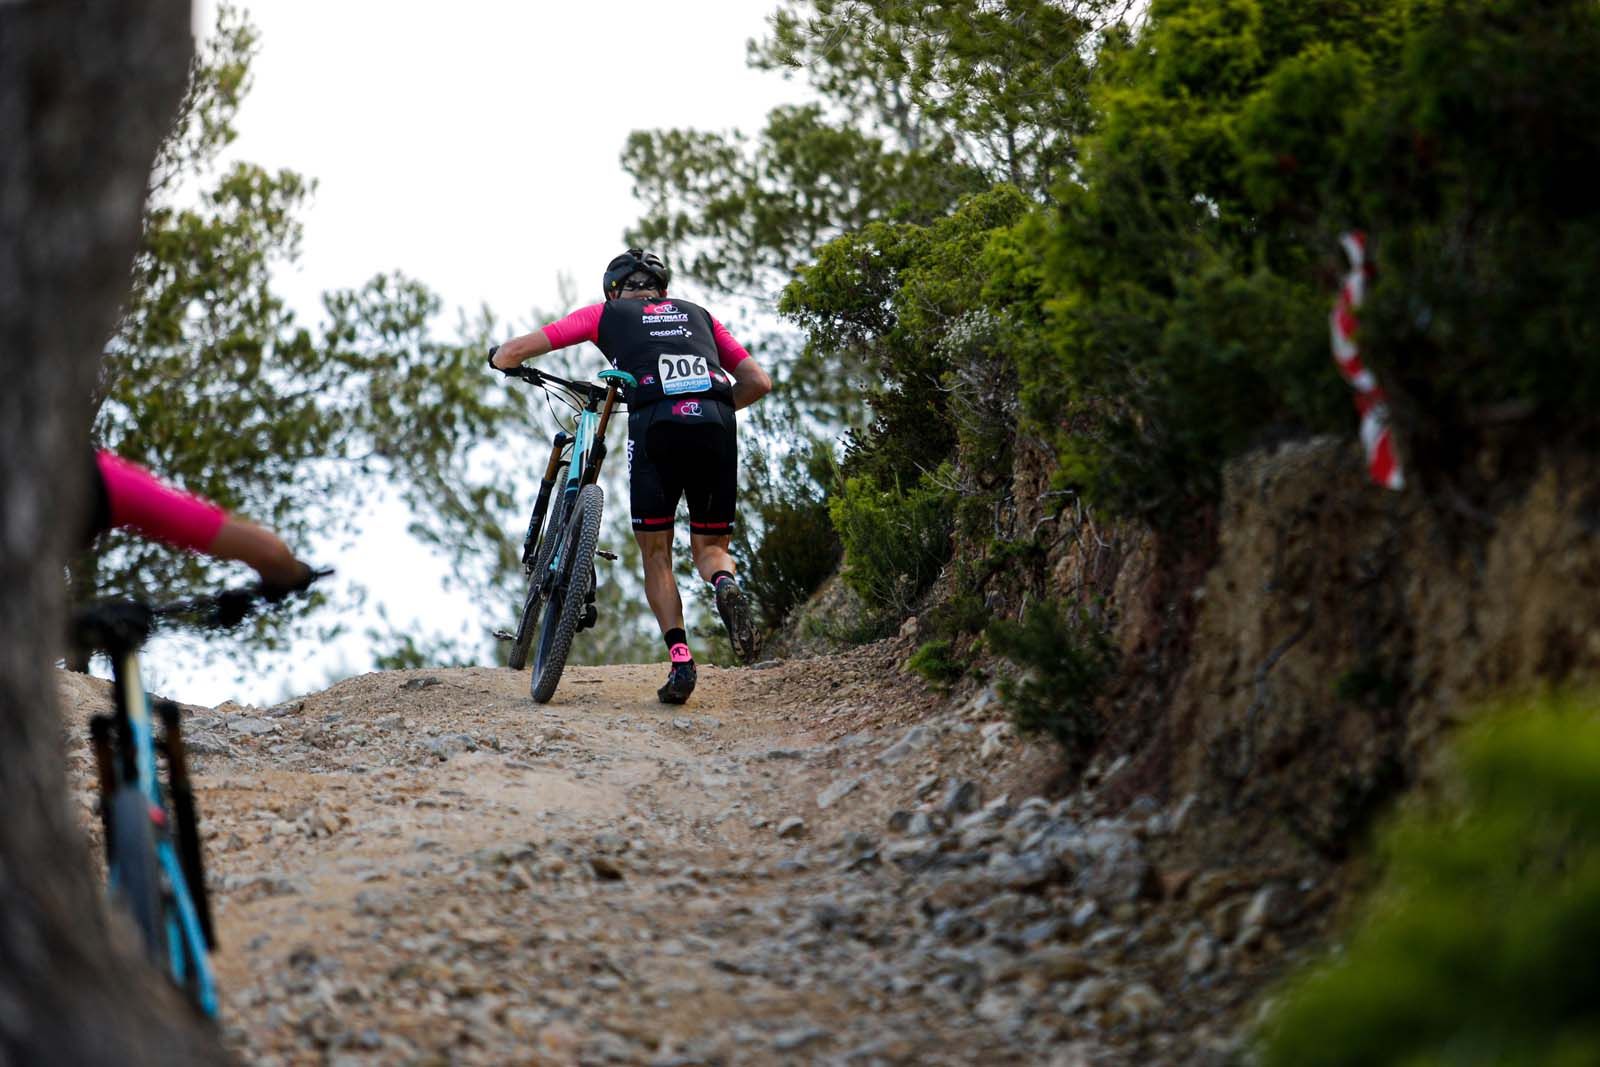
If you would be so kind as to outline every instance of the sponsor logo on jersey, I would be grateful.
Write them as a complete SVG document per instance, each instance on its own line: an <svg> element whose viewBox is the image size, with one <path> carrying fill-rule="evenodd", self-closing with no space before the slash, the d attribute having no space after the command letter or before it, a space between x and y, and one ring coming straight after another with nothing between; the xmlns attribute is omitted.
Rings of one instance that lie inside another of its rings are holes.
<svg viewBox="0 0 1600 1067"><path fill-rule="evenodd" d="M653 375L646 375L639 380L641 385L650 385L655 384L657 378Z"/></svg>
<svg viewBox="0 0 1600 1067"><path fill-rule="evenodd" d="M675 327L675 328L663 330L652 330L648 332L651 337L683 337L691 335L686 327Z"/></svg>
<svg viewBox="0 0 1600 1067"><path fill-rule="evenodd" d="M674 404L672 410L674 415L681 416L692 416L696 417L702 415L701 406L698 400L683 400Z"/></svg>
<svg viewBox="0 0 1600 1067"><path fill-rule="evenodd" d="M648 303L643 306L642 320L645 324L688 322L688 315L679 311L674 303L667 301L655 303Z"/></svg>

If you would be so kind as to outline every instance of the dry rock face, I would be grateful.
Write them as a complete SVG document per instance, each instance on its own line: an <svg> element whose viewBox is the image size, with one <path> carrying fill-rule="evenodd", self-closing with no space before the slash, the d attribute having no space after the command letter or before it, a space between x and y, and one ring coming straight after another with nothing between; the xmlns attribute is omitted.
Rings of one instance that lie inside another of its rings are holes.
<svg viewBox="0 0 1600 1067"><path fill-rule="evenodd" d="M653 700L658 667L573 668L552 705L532 705L522 673L483 669L373 674L278 708L190 709L189 721L218 922L226 1036L246 1064L1222 1064L1234 1051L1252 999L1322 909L1314 885L1250 869L1174 870L1167 859L1191 806L1143 802L1111 818L1092 789L1048 798L999 773L982 751L997 710L987 703L945 704L894 672L906 645L892 641L845 656L743 671L704 669L694 701L668 715ZM93 833L82 717L106 698L102 683L66 680L83 819ZM1000 767L1025 765L1023 745L1006 734Z"/></svg>
<svg viewBox="0 0 1600 1067"><path fill-rule="evenodd" d="M1191 795L1197 808L1186 844L1196 866L1234 853L1255 866L1291 868L1318 878L1347 855L1371 821L1402 789L1428 776L1430 755L1453 726L1500 692L1600 678L1600 574L1600 541L1594 536L1600 503L1600 461L1579 455L1534 456L1517 476L1478 472L1482 483L1495 486L1493 501L1473 503L1446 490L1391 492L1370 484L1358 442L1323 437L1251 454L1229 464L1216 512L1184 517L1166 531L1102 520L1048 491L1052 458L1034 446L1019 447L1013 481L1017 503L1015 537L1033 531L1046 551L1044 573L1013 575L1016 592L996 609L1014 618L1023 592L1101 606L1123 666L1101 701L1106 811L1120 812L1144 794L1170 805Z"/></svg>
<svg viewBox="0 0 1600 1067"><path fill-rule="evenodd" d="M1194 594L1201 602L1190 658L1169 714L1173 791L1199 790L1212 805L1261 813L1279 840L1293 839L1335 859L1378 806L1421 775L1441 736L1489 696L1542 682L1592 678L1600 673L1600 599L1583 593L1600 587L1600 544L1594 537L1592 516L1599 470L1593 460L1549 457L1532 483L1488 513L1427 511L1416 493L1390 493L1367 482L1357 446L1321 439L1250 457L1229 467L1219 529L1219 559Z"/></svg>

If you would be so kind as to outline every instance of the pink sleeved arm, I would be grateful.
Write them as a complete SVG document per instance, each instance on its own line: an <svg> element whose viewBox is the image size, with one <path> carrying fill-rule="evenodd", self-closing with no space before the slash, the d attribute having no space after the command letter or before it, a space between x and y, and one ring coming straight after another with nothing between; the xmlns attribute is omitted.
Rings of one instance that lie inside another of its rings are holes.
<svg viewBox="0 0 1600 1067"><path fill-rule="evenodd" d="M739 363L750 357L745 348L737 341L720 321L712 317L713 332L721 365L725 369L731 369Z"/></svg>
<svg viewBox="0 0 1600 1067"><path fill-rule="evenodd" d="M542 328L553 349L559 349L586 341L593 343L598 342L598 328L604 304L598 303L577 310L565 317Z"/></svg>
<svg viewBox="0 0 1600 1067"><path fill-rule="evenodd" d="M147 470L109 452L99 451L96 459L106 490L111 526L131 528L144 535L178 547L204 552L209 549L227 518L227 513L214 503L164 484Z"/></svg>

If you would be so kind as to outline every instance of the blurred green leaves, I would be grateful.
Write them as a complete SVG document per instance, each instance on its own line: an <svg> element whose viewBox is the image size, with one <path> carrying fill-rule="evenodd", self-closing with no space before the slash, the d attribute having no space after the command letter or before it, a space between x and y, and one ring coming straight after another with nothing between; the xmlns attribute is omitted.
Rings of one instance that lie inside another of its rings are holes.
<svg viewBox="0 0 1600 1067"><path fill-rule="evenodd" d="M216 26L197 51L185 104L158 160L130 294L119 328L106 347L94 431L97 441L188 489L278 530L303 553L363 534L380 539L401 532L363 528L384 486L406 506L409 533L441 551L459 583L483 597L503 588L515 564L499 526L515 504L478 445L528 413L526 391L509 389L484 371L481 354L495 328L488 314L460 323L452 340L436 335L441 300L420 281L383 274L358 287L324 294L324 320L313 328L302 325L280 295L274 278L300 254L301 222L315 184L302 174L224 159L256 47L255 33L239 9L223 5ZM223 580L219 564L132 538L112 534L74 568L75 594L84 597L117 590L170 594ZM283 639L281 615L250 633L255 647Z"/></svg>
<svg viewBox="0 0 1600 1067"><path fill-rule="evenodd" d="M1270 1066L1510 1064L1553 1067L1600 1062L1600 1027L1594 1011L1594 989L1600 986L1600 958L1593 949L1600 936L1600 711L1592 693L1510 703L1460 738L1450 786L1439 798L1406 814L1389 829L1380 848L1385 874L1340 953L1293 981L1264 1031L1264 1062Z"/></svg>

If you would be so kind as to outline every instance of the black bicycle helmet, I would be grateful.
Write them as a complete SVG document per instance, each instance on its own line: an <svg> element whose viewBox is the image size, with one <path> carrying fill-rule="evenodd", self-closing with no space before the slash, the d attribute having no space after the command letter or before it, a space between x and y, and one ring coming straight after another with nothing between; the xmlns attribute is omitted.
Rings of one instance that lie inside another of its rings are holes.
<svg viewBox="0 0 1600 1067"><path fill-rule="evenodd" d="M638 272L647 275L656 283L655 287L664 295L667 290L672 272L662 258L653 253L636 248L631 248L608 263L603 279L604 299L609 300L620 294L624 281Z"/></svg>

